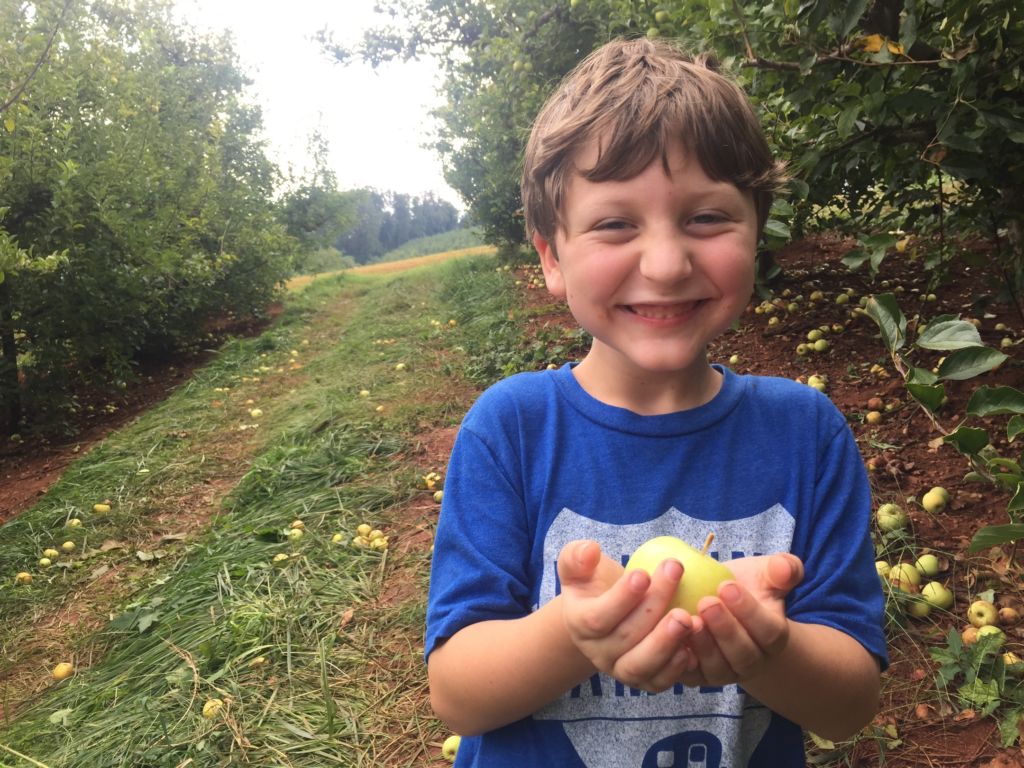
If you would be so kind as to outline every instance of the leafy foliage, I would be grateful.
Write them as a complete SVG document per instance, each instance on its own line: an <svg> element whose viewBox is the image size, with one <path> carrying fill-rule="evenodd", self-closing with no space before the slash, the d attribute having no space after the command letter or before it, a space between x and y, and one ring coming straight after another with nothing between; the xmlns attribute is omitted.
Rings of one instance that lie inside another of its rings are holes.
<svg viewBox="0 0 1024 768"><path fill-rule="evenodd" d="M869 260L874 271L894 242L885 232L900 229L934 232L980 232L998 241L1013 287L1021 284L1020 244L1024 241L1024 74L1024 7L1013 0L771 0L764 2L681 0L383 0L378 8L392 23L367 33L361 44L349 49L334 44L328 29L319 34L325 50L342 64L361 59L372 64L429 53L440 57L446 70L447 104L437 112L440 128L434 145L444 161L447 181L460 192L482 224L487 243L522 242L518 177L525 136L545 99L569 70L595 47L616 36L676 36L689 50L713 49L754 102L778 159L787 161L795 175L791 204L776 209L777 221L766 228L770 245L820 226L839 227L860 235L863 247L847 258L852 267ZM950 245L925 263L934 268L962 250Z"/></svg>
<svg viewBox="0 0 1024 768"><path fill-rule="evenodd" d="M6 278L0 285L0 423L17 428L24 394L29 411L41 422L58 420L56 408L77 378L117 385L133 381L132 360L142 354L159 354L199 337L210 312L259 313L323 226L343 225L350 206L321 178L291 180L294 190L279 205L272 200L283 179L262 151L260 112L240 99L247 84L229 40L198 35L176 25L170 6L162 2L77 4L46 0L35 4L7 3L0 6L0 82L13 84L5 97L0 89L0 209L7 209L0 227L0 267Z"/></svg>

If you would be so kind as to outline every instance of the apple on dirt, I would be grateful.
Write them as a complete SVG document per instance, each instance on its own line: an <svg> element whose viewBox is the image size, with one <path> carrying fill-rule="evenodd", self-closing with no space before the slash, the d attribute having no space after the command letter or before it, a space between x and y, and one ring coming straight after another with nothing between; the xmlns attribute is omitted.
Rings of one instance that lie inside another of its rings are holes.
<svg viewBox="0 0 1024 768"><path fill-rule="evenodd" d="M61 545L61 549L66 553L70 554L75 550L76 546L73 541L66 541Z"/></svg>
<svg viewBox="0 0 1024 768"><path fill-rule="evenodd" d="M933 577L940 571L940 563L937 557L932 554L924 554L915 562L915 567L922 576Z"/></svg>
<svg viewBox="0 0 1024 768"><path fill-rule="evenodd" d="M969 646L976 642L978 638L978 628L973 626L968 626L961 634L961 639L964 646Z"/></svg>
<svg viewBox="0 0 1024 768"><path fill-rule="evenodd" d="M442 743L442 756L450 762L454 762L461 742L461 737L458 735L451 735ZM573 0L573 4L575 5L575 0Z"/></svg>
<svg viewBox="0 0 1024 768"><path fill-rule="evenodd" d="M876 513L876 521L880 529L887 532L890 532L903 529L907 523L907 517L905 512L895 504L888 503L880 506Z"/></svg>
<svg viewBox="0 0 1024 768"><path fill-rule="evenodd" d="M67 662L63 662L56 665L52 672L53 679L58 680L63 680L72 676L75 672L73 665Z"/></svg>
<svg viewBox="0 0 1024 768"><path fill-rule="evenodd" d="M59 553L56 549L49 548L43 551L43 556L46 558L53 559L59 557Z"/></svg>
<svg viewBox="0 0 1024 768"><path fill-rule="evenodd" d="M876 571L880 578L888 578L891 571L891 566L887 562L883 561L876 561Z"/></svg>
<svg viewBox="0 0 1024 768"><path fill-rule="evenodd" d="M982 600L977 600L971 604L968 610L968 620L972 626L979 629L985 626L989 626L996 625L998 621L998 611L992 603Z"/></svg>
<svg viewBox="0 0 1024 768"><path fill-rule="evenodd" d="M868 411L865 417L865 423L872 425L877 425L882 423L883 419L882 413L876 410Z"/></svg>
<svg viewBox="0 0 1024 768"><path fill-rule="evenodd" d="M641 569L653 576L656 568L666 559L676 559L682 564L684 573L669 604L668 609L679 607L693 615L697 615L697 604L702 597L717 595L718 585L724 581L734 579L732 572L724 565L678 538L670 536L661 536L650 540L636 550L625 566L626 572ZM712 540L710 536L704 550Z"/></svg>
<svg viewBox="0 0 1024 768"><path fill-rule="evenodd" d="M998 614L998 622L1001 626L1008 627L1013 627L1020 623L1021 617L1019 613L1016 609L1007 606L999 609Z"/></svg>
<svg viewBox="0 0 1024 768"><path fill-rule="evenodd" d="M921 593L925 600L937 608L945 610L951 608L955 599L954 594L940 582L931 582L922 588Z"/></svg>
<svg viewBox="0 0 1024 768"><path fill-rule="evenodd" d="M903 583L908 583L919 588L921 581L921 576L916 567L908 563L899 563L890 570L888 577L893 584L898 586Z"/></svg>

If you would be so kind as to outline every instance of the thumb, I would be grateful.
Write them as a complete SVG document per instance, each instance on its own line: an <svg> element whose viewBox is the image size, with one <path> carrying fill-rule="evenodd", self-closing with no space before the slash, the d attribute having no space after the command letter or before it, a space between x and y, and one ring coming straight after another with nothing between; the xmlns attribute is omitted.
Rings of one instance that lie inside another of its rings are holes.
<svg viewBox="0 0 1024 768"><path fill-rule="evenodd" d="M801 582L804 576L804 568L801 559L788 553L774 555L768 559L765 568L765 574L770 585L783 596L789 593L795 586Z"/></svg>
<svg viewBox="0 0 1024 768"><path fill-rule="evenodd" d="M581 540L568 543L563 548L559 556L557 565L559 579L563 586L569 583L576 583L589 581L595 573L601 554L601 548L597 542L589 540Z"/></svg>

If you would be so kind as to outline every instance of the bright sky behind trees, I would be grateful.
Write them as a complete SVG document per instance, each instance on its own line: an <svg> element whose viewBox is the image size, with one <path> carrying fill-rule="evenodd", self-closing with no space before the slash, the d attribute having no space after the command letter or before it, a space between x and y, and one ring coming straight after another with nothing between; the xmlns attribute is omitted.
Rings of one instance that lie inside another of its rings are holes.
<svg viewBox="0 0 1024 768"><path fill-rule="evenodd" d="M300 168L307 162L306 142L310 131L318 126L330 143L331 161L341 189L366 186L418 195L432 190L461 209L465 206L442 178L440 161L431 150L420 148L432 127L428 109L440 101L435 92L436 64L430 59L381 66L376 72L361 63L344 67L328 62L310 38L326 24L340 42L355 42L365 28L380 24L384 17L373 13L374 0L290 0L271 2L267 0L179 0L178 11L191 25L216 31L232 28L239 56L255 83L250 89L253 99L262 105L270 154L284 169L290 162Z"/></svg>

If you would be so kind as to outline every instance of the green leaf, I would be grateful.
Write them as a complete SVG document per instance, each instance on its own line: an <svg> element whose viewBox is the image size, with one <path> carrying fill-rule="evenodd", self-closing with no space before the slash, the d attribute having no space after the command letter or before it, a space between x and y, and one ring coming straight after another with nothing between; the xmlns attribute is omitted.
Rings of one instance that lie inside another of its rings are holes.
<svg viewBox="0 0 1024 768"><path fill-rule="evenodd" d="M982 417L995 414L1024 414L1024 394L1012 387L1004 386L993 389L983 384L973 394L967 406L967 415ZM1024 431L1024 420L1019 420L1022 429L1017 431Z"/></svg>
<svg viewBox="0 0 1024 768"><path fill-rule="evenodd" d="M1019 433L1024 432L1024 419L1019 416L1013 416L1010 420L1007 426L1008 441L1012 442Z"/></svg>
<svg viewBox="0 0 1024 768"><path fill-rule="evenodd" d="M928 385L935 384L938 380L938 376L927 369L923 368L916 368L912 366L908 366L907 383L922 384Z"/></svg>
<svg viewBox="0 0 1024 768"><path fill-rule="evenodd" d="M867 314L879 325L884 345L891 354L904 346L906 338L906 318L900 310L892 293L873 296L869 301L866 310Z"/></svg>
<svg viewBox="0 0 1024 768"><path fill-rule="evenodd" d="M870 236L860 241L862 245L867 248L876 249L880 248L887 249L895 246L898 240L895 236L884 233Z"/></svg>
<svg viewBox="0 0 1024 768"><path fill-rule="evenodd" d="M999 693L997 681L993 680L983 681L979 678L970 683L963 686L958 690L959 696L966 702L975 707L980 707L999 701Z"/></svg>
<svg viewBox="0 0 1024 768"><path fill-rule="evenodd" d="M871 257L870 253L859 249L855 249L846 253L840 261L852 271L856 271L861 265Z"/></svg>
<svg viewBox="0 0 1024 768"><path fill-rule="evenodd" d="M990 370L1007 359L1007 356L995 350L985 347L968 347L951 352L939 367L938 375L939 379L954 380L965 380Z"/></svg>
<svg viewBox="0 0 1024 768"><path fill-rule="evenodd" d="M976 532L969 546L969 552L972 553L1018 540L1024 538L1024 524L1007 524L1009 525L983 527Z"/></svg>
<svg viewBox="0 0 1024 768"><path fill-rule="evenodd" d="M48 721L52 724L56 724L60 723L75 710L71 709L61 709L53 713L48 717Z"/></svg>
<svg viewBox="0 0 1024 768"><path fill-rule="evenodd" d="M858 23L866 10L868 4L868 0L850 0L843 15L839 29L837 31L837 35L842 41L846 38Z"/></svg>
<svg viewBox="0 0 1024 768"><path fill-rule="evenodd" d="M837 121L837 132L840 138L846 139L852 131L861 108L861 103L856 103L843 111L840 115Z"/></svg>
<svg viewBox="0 0 1024 768"><path fill-rule="evenodd" d="M773 236L785 239L789 239L791 235L789 227L784 223L775 219L768 219L763 230Z"/></svg>
<svg viewBox="0 0 1024 768"><path fill-rule="evenodd" d="M1016 512L1024 510L1024 486L1018 484L1018 485L1014 494L1007 506L1007 512Z"/></svg>
<svg viewBox="0 0 1024 768"><path fill-rule="evenodd" d="M905 387L914 399L926 408L933 413L939 409L945 396L945 389L943 385L932 386L907 382Z"/></svg>
<svg viewBox="0 0 1024 768"><path fill-rule="evenodd" d="M904 51L909 54L909 51L916 41L918 28L916 15L912 12L907 12L899 28L899 44L903 46Z"/></svg>
<svg viewBox="0 0 1024 768"><path fill-rule="evenodd" d="M983 429L960 426L950 434L943 437L943 441L954 445L960 453L967 455L973 454L977 454L989 444L989 438L986 431Z"/></svg>
<svg viewBox="0 0 1024 768"><path fill-rule="evenodd" d="M978 346L983 346L978 330L973 324L959 320L947 320L935 319L928 323L924 331L918 338L916 342L918 346L927 349L946 351Z"/></svg>
<svg viewBox="0 0 1024 768"><path fill-rule="evenodd" d="M1019 736L1018 724L1021 716L1021 708L1016 708L1007 713L999 726L1001 745L1005 748L1013 746L1016 742Z"/></svg>
<svg viewBox="0 0 1024 768"><path fill-rule="evenodd" d="M793 194L801 199L807 199L810 192L810 186L803 180L794 178L789 181L789 184Z"/></svg>
<svg viewBox="0 0 1024 768"><path fill-rule="evenodd" d="M1012 460L1003 458L995 458L988 461L988 467L991 468L1000 467L1008 469L1018 475L1022 474L1021 466L1016 462Z"/></svg>

